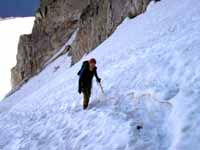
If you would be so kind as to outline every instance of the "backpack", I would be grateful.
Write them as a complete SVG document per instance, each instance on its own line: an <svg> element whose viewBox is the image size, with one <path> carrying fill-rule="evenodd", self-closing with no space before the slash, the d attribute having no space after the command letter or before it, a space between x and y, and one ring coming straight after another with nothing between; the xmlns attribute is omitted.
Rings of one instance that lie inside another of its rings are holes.
<svg viewBox="0 0 200 150"><path fill-rule="evenodd" d="M84 61L80 70L78 71L77 75L80 76L81 72L87 67L89 67L89 65L88 61Z"/></svg>

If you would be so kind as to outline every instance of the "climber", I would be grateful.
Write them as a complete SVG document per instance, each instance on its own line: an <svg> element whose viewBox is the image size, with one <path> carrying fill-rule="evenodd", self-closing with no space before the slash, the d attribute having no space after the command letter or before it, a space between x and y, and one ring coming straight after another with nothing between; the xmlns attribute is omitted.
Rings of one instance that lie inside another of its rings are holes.
<svg viewBox="0 0 200 150"><path fill-rule="evenodd" d="M98 77L97 72L96 61L93 57L92 59L83 62L82 67L78 73L79 77L79 85L78 90L79 94L83 93L83 108L84 110L87 109L89 102L89 101L91 94L92 82L93 76L95 76L98 83L99 83L101 82L101 78Z"/></svg>

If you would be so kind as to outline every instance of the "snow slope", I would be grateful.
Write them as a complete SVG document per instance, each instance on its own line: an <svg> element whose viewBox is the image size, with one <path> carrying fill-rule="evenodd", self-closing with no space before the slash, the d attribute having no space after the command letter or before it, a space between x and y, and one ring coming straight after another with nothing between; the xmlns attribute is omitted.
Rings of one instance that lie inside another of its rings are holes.
<svg viewBox="0 0 200 150"><path fill-rule="evenodd" d="M164 0L156 4L151 4L146 13L132 20L126 19L118 28L112 36L77 64L70 68L70 58L66 55L58 59L50 65L41 73L33 78L16 93L2 101L0 105L0 149L3 150L196 150L200 149L199 117L200 111L199 107L200 103L199 99L200 95L200 47L199 43L200 39L200 0ZM95 56L98 62L98 71L103 80L103 84L106 94L103 96L97 84L94 82L90 107L87 111L83 111L81 105L82 96L77 94L77 82L78 78L76 74L81 66L82 61ZM143 128L138 131L138 126Z"/></svg>
<svg viewBox="0 0 200 150"><path fill-rule="evenodd" d="M0 91L0 100L3 99L4 95L9 92L10 88L11 90L10 79L10 69L15 66L16 62L17 46L18 46L19 36L23 34L27 34L31 33L32 27L33 27L34 17L28 17L26 18L9 18L4 20L0 20L0 48L1 52L0 59L0 67L1 73L0 84L1 82Z"/></svg>

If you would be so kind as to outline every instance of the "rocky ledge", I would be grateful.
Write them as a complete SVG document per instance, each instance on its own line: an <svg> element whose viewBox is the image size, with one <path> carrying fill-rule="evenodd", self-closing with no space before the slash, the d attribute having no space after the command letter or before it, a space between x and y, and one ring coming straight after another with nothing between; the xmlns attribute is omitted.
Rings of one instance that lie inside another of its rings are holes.
<svg viewBox="0 0 200 150"><path fill-rule="evenodd" d="M149 4L150 0L41 0L40 7L37 11L35 15L35 20L33 29L32 34L28 35L22 35L20 38L18 47L17 62L16 66L12 70L12 87L15 88L25 82L33 76L39 72L47 65L52 62L50 60L58 53L61 48L65 45L62 54L67 53L72 57L72 64L73 64L80 60L84 54L89 52L96 47L110 36L115 30L118 25L128 16L132 18L144 12ZM71 39L73 35L73 42ZM67 42L70 40L72 42Z"/></svg>

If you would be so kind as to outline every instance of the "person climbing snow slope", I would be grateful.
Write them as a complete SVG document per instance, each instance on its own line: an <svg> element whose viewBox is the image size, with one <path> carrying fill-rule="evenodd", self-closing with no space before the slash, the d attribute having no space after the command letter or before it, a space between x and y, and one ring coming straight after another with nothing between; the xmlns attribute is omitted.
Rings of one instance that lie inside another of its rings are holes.
<svg viewBox="0 0 200 150"><path fill-rule="evenodd" d="M87 109L89 102L91 94L92 84L92 80L94 76L95 76L98 83L102 82L101 81L101 77L100 79L97 73L96 60L93 58L87 61L84 61L80 70L78 73L79 77L79 85L78 90L79 94L83 93L83 108L84 110Z"/></svg>

